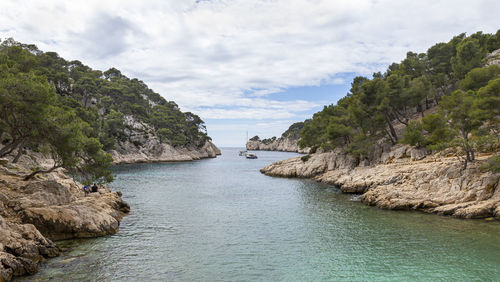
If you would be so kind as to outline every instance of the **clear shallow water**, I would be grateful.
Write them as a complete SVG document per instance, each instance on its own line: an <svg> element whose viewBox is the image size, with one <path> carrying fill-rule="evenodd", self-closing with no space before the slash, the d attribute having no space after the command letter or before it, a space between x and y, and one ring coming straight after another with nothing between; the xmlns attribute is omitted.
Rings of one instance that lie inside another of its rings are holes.
<svg viewBox="0 0 500 282"><path fill-rule="evenodd" d="M224 149L219 158L185 163L124 165L115 168L116 179L111 188L122 190L124 199L132 206L131 214L122 221L119 234L95 239L59 242L68 249L63 256L49 260L42 265L39 273L23 280L52 280L199 281L260 281L281 280L291 281L372 280L461 280L493 281L500 280L500 223L481 220L462 220L414 212L399 212L382 210L361 204L355 196L340 193L336 188L306 180L274 178L260 174L259 169L273 161L290 157L297 154L276 152L257 152L259 160L248 160L237 155L238 149Z"/></svg>

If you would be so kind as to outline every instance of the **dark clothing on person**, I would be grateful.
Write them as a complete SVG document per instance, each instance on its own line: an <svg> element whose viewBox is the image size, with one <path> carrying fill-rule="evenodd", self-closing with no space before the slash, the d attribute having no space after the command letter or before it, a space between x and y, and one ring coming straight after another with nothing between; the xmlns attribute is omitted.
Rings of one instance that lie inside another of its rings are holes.
<svg viewBox="0 0 500 282"><path fill-rule="evenodd" d="M96 184L94 184L91 188L91 192L98 192L98 188Z"/></svg>

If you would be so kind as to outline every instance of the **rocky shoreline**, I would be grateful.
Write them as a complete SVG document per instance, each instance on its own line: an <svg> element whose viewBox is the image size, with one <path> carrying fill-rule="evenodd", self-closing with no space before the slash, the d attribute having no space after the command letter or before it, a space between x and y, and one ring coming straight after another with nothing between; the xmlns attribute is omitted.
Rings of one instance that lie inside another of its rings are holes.
<svg viewBox="0 0 500 282"><path fill-rule="evenodd" d="M29 181L24 181L23 177L29 173L33 167L48 167L52 165L51 160L33 152L30 156L22 156L18 164L12 164L6 159L0 160L0 281L8 281L17 276L33 274L38 271L38 263L48 258L58 256L61 251L53 241L59 240L83 238L90 238L114 234L118 232L121 219L130 211L129 205L122 200L120 191L112 191L107 187L100 187L99 192L85 195L82 189L82 185L64 173L64 169L57 169L51 173L39 175ZM202 148L178 148L158 142L157 139L152 139L143 146L138 147L128 142L120 144L117 150L111 151L115 165L129 163L189 161L207 158L213 158L221 154L220 150L209 140Z"/></svg>
<svg viewBox="0 0 500 282"><path fill-rule="evenodd" d="M423 152L407 146L398 145L387 152L382 153L376 163L371 164L363 163L358 165L353 157L338 150L331 152L313 154L305 161L298 157L276 162L260 170L270 176L307 178L338 186L343 193L362 193L361 199L363 203L381 208L397 210L415 210L442 215L448 215L460 218L493 218L500 221L500 175L482 171L479 166L489 156L481 156L464 171L456 157L432 155L428 156Z"/></svg>
<svg viewBox="0 0 500 282"><path fill-rule="evenodd" d="M212 142L208 141L201 148L189 147L174 147L168 144L161 143L156 139L151 139L142 146L138 147L129 142L121 143L117 149L110 151L114 159L113 164L149 163L154 162L173 162L197 160L207 158L214 158L218 155L221 155L221 152Z"/></svg>
<svg viewBox="0 0 500 282"><path fill-rule="evenodd" d="M121 199L120 191L112 192L106 187L101 187L98 192L86 196L82 190L81 185L68 176L60 169L48 174L40 175L29 181L24 181L23 178L29 171L25 166L3 162L0 166L0 280L7 281L14 277L36 273L38 269L37 264L45 259L59 255L61 251L53 241L64 239L98 237L118 232L121 218L130 211L129 205Z"/></svg>

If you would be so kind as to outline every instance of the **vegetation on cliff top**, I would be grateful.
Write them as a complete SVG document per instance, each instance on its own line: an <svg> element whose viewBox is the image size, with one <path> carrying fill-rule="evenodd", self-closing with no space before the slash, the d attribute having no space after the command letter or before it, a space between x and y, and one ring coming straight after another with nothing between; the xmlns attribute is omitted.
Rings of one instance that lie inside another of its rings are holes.
<svg viewBox="0 0 500 282"><path fill-rule="evenodd" d="M390 65L385 73L374 73L372 79L360 76L353 79L350 92L334 105L325 106L323 110L315 114L300 132L300 147L313 147L322 146L328 149L341 146L359 159L366 158L382 138L393 144L400 142L422 147L427 146L430 150L455 149L456 154L462 158L464 166L475 158L474 151L498 151L500 131L499 125L500 109L500 69L497 65L485 66L488 54L500 48L500 30L493 34L485 34L478 32L468 36L461 34L452 38L449 42L436 44L423 53L408 52L405 60ZM439 109L437 113L424 116L424 111L437 105ZM406 128L402 136L397 131L397 124ZM422 121L413 120L417 114L422 117Z"/></svg>
<svg viewBox="0 0 500 282"><path fill-rule="evenodd" d="M293 123L281 136L281 138L298 139L300 138L300 131L309 120L305 120L307 121ZM266 138L261 140L259 136L257 135L249 139L251 141L259 141L267 145L277 140L277 139L276 135L270 138Z"/></svg>
<svg viewBox="0 0 500 282"><path fill-rule="evenodd" d="M174 102L166 100L152 90L143 82L137 79L130 79L114 68L104 71L94 70L79 61L67 61L54 52L42 52L34 45L21 44L10 38L0 43L0 139L1 144L0 157L15 153L14 162L24 153L26 148L50 154L55 161L54 167L46 171L40 169L34 170L28 179L41 172L51 171L59 167L63 167L80 176L84 182L98 179L102 181L112 181L112 174L106 169L112 162L111 155L104 152L114 148L120 142L130 139L132 129L124 120L128 117L152 127L150 134L158 136L162 143L166 143L176 146L203 146L209 138L206 133L204 122L196 115L190 112L182 113Z"/></svg>

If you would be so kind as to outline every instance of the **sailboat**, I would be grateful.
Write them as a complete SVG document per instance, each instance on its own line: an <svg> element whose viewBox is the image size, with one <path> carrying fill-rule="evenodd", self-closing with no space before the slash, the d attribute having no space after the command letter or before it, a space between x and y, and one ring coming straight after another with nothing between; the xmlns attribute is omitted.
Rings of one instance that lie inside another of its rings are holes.
<svg viewBox="0 0 500 282"><path fill-rule="evenodd" d="M246 156L247 159L256 159L258 158L257 155L256 155L253 153L249 153L247 152L245 156Z"/></svg>
<svg viewBox="0 0 500 282"><path fill-rule="evenodd" d="M248 151L246 150L242 150L244 151L239 151L239 156L246 156L246 155ZM246 138L245 149L246 147L246 143L248 143L248 130L246 134Z"/></svg>
<svg viewBox="0 0 500 282"><path fill-rule="evenodd" d="M250 153L246 150L239 152L239 156L244 156L248 159L257 159L257 155L253 153ZM246 142L245 144L249 143L248 142L248 130L246 133Z"/></svg>

